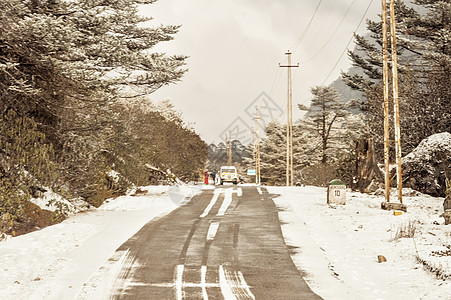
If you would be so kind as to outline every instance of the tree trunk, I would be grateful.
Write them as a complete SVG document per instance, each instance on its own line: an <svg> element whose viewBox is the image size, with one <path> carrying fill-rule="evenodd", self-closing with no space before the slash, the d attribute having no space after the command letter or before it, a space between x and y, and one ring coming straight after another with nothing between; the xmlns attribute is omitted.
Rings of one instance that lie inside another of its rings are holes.
<svg viewBox="0 0 451 300"><path fill-rule="evenodd" d="M375 158L373 139L365 139L357 142L356 147L356 175L353 182L352 187L353 190L358 190L361 192L372 192L376 190L379 186L379 184L383 182L384 178L382 171L378 168L376 159Z"/></svg>

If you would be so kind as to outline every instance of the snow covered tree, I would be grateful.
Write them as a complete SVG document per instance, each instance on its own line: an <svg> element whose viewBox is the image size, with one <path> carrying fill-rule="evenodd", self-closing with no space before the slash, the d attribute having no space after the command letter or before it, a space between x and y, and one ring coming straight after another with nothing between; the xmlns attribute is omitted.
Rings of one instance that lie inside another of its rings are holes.
<svg viewBox="0 0 451 300"><path fill-rule="evenodd" d="M276 121L272 121L267 124L265 131L266 137L262 139L260 147L261 173L262 181L266 182L269 184L281 184L285 181L286 163L286 129L283 125Z"/></svg>
<svg viewBox="0 0 451 300"><path fill-rule="evenodd" d="M286 125L275 120L268 123L265 129L266 137L262 139L260 148L261 156L261 171L262 181L272 184L276 184L280 185L285 184L286 178ZM293 172L295 182L305 183L305 179L303 175L304 168L310 166L319 159L318 151L315 151L315 137L308 132L304 130L300 124L293 124ZM250 168L254 168L253 161Z"/></svg>
<svg viewBox="0 0 451 300"><path fill-rule="evenodd" d="M451 113L449 109L449 102L451 97L450 86L450 17L451 13L450 1L436 1L420 0L414 2L419 6L413 6L397 0L395 4L397 26L398 50L399 88L400 97L401 137L403 153L408 153L418 145L423 139L432 134L449 130L451 126ZM343 74L344 79L351 87L365 92L367 99L363 103L368 131L368 137L373 138L379 158L382 157L383 118L382 55L382 26L381 21L368 21L366 25L371 35L365 37L356 35L356 50L349 53L354 66L362 72Z"/></svg>
<svg viewBox="0 0 451 300"><path fill-rule="evenodd" d="M108 161L110 166L114 166L114 170L118 172L136 185L145 185L149 183L149 175L146 164L160 169L166 172L168 169L182 180L188 181L197 179L198 174L202 173L207 157L207 144L191 128L187 127L183 121L176 116L180 114L175 111L170 112L167 108L164 114L158 111L144 107L137 102L132 105L128 104L117 104L114 109L117 121L114 125L112 133L108 140L109 148L104 154Z"/></svg>
<svg viewBox="0 0 451 300"><path fill-rule="evenodd" d="M180 26L164 25L153 27L144 24L153 19L139 15L139 6L151 4L156 0L121 0L109 1L79 0L72 1L70 7L65 10L65 20L74 30L70 40L74 50L59 58L65 63L76 67L69 70L71 77L83 80L89 88L124 87L128 92L135 91L144 94L148 94L165 85L179 81L186 69L181 68L185 63L186 56L178 55L168 56L163 53L152 52L152 48L160 42L172 40Z"/></svg>
<svg viewBox="0 0 451 300"><path fill-rule="evenodd" d="M37 126L21 129L16 134L37 134L41 137L35 140L36 147L43 149L50 145L55 154L44 158L54 164L60 179L59 185L66 187L72 195L88 198L96 194L105 181L105 174L114 167L104 153L112 153L117 156L122 149L134 153L140 146L139 142L127 143L127 138L131 136L137 141L137 137L118 130L118 115L115 111L115 103L119 100L137 99L139 95L149 94L163 86L178 82L186 71L184 67L186 57L182 55L168 55L152 50L158 43L171 40L180 26L150 25L150 18L139 15L139 7L152 4L155 0L0 0L0 97L0 118L5 119L13 111L19 119L28 120ZM163 142L169 145L168 136L180 139L172 144L174 150L161 156L161 162L180 171L180 176L188 178L199 164L204 164L205 156L200 149L204 146L199 137L180 120L169 120L155 112L153 128L155 132L153 147L160 147ZM118 139L115 145L110 138L113 132ZM43 185L46 179L35 177ZM199 151L191 154L189 146ZM14 152L1 157L7 160ZM8 177L21 175L8 172ZM6 135L2 126L1 138ZM18 156L21 150L13 148ZM102 203L96 200L92 204Z"/></svg>
<svg viewBox="0 0 451 300"><path fill-rule="evenodd" d="M338 101L338 93L331 87L318 86L311 89L313 97L309 110L309 116L302 123L305 129L315 134L320 139L320 145L318 150L321 154L321 163L326 164L330 159L331 155L331 151L337 151L338 140L342 137L337 134L339 127L349 113L345 110L346 106Z"/></svg>
<svg viewBox="0 0 451 300"><path fill-rule="evenodd" d="M405 48L412 52L416 62L414 70L417 74L418 95L409 98L413 98L413 105L406 105L409 110L407 114L409 118L405 123L412 124L407 130L417 128L419 132L413 136L412 147L416 147L423 139L433 134L448 131L451 127L451 112L450 108L451 94L451 1L417 0L413 3L425 8L425 13L415 15L402 21L401 25L404 32L400 38Z"/></svg>
<svg viewBox="0 0 451 300"><path fill-rule="evenodd" d="M177 82L186 71L182 67L185 63L185 56L171 56L150 51L157 43L170 40L180 26L162 26L151 27L142 25L151 19L139 15L139 6L155 2L150 0L126 0L106 1L82 0L72 1L52 0L12 1L0 0L3 9L0 14L0 23L3 29L0 35L1 46L0 51L0 90L2 94L0 109L12 108L20 113L34 117L42 130L46 131L49 138L56 134L75 135L88 131L95 131L105 127L109 120L109 104L116 98L119 91L127 92L127 97L136 95L136 93L148 94L165 85ZM62 140L60 136L54 140Z"/></svg>

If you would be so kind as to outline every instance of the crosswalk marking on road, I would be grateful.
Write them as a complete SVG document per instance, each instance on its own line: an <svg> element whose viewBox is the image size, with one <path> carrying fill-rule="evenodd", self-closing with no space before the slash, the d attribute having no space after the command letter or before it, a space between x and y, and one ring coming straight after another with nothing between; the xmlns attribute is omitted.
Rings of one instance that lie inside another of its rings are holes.
<svg viewBox="0 0 451 300"><path fill-rule="evenodd" d="M229 271L224 268L223 265L220 265L219 270L219 279L220 283L221 291L223 295L226 300L233 300L250 299L255 300L255 296L253 294L250 290L250 288L247 284L241 271Z"/></svg>
<svg viewBox="0 0 451 300"><path fill-rule="evenodd" d="M208 294L206 288L206 281L207 265L206 267L205 265L201 267L201 279L202 295L204 300L208 300Z"/></svg>
<svg viewBox="0 0 451 300"><path fill-rule="evenodd" d="M230 285L229 280L227 280L226 275L224 269L222 265L220 265L219 270L219 280L221 291L225 299L230 300L236 300L236 298L232 291L232 289Z"/></svg>
<svg viewBox="0 0 451 300"><path fill-rule="evenodd" d="M182 300L183 298L183 290L182 292L183 279L184 265L177 265L176 274L176 282L175 280L176 285L177 297L178 300Z"/></svg>
<svg viewBox="0 0 451 300"><path fill-rule="evenodd" d="M184 288L200 288L202 292L202 296L203 300L209 300L207 289L214 288L220 289L222 295L225 300L242 300L246 299L251 300L255 300L255 297L247 284L241 271L228 271L222 264L218 268L217 278L216 282L206 282L207 272L207 266L204 265L200 267L200 282L187 282L183 280L184 276L184 272L197 273L199 269L190 265L188 269L183 265L177 265L175 272L175 281L171 283L159 283L147 284L135 282L130 283L127 287L134 286L151 286L165 288L175 288L176 290L177 300L181 300L185 298Z"/></svg>

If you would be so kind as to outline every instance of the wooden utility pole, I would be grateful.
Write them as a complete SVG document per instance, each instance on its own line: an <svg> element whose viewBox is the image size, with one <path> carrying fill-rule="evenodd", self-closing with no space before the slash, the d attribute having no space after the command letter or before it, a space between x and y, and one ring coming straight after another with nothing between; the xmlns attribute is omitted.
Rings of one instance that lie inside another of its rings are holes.
<svg viewBox="0 0 451 300"><path fill-rule="evenodd" d="M286 186L293 185L293 145L292 122L292 87L291 72L291 68L295 67L299 67L299 64L295 65L291 65L291 53L289 50L285 53L288 57L288 65L279 65L280 67L284 67L288 68L287 103L287 142L286 177Z"/></svg>
<svg viewBox="0 0 451 300"><path fill-rule="evenodd" d="M390 10L391 32L392 63L393 85L394 114L394 120L395 142L396 159L397 167L397 179L398 199L401 204L402 202L402 185L401 152L400 122L399 121L399 107L398 84L397 61L396 31L395 11L394 0L390 0Z"/></svg>
<svg viewBox="0 0 451 300"><path fill-rule="evenodd" d="M259 125L258 123L261 118L259 116L258 112L258 108L256 107L255 125L256 131L256 157L255 161L256 165L256 184L260 184L261 177L260 174L260 151L259 132Z"/></svg>
<svg viewBox="0 0 451 300"><path fill-rule="evenodd" d="M256 131L254 126L252 129L252 134L253 152L253 159L255 166L255 171L257 172L257 152L256 135ZM258 184L257 175L258 174L256 172L255 183Z"/></svg>
<svg viewBox="0 0 451 300"><path fill-rule="evenodd" d="M255 129L255 127L252 127L252 137L253 153L253 160L255 164L255 168L257 163L256 160L257 160L256 155L257 151L256 146ZM256 184L257 182L257 177L256 179Z"/></svg>
<svg viewBox="0 0 451 300"><path fill-rule="evenodd" d="M232 149L230 134L228 136L226 133L227 153L227 163L230 167L232 164Z"/></svg>
<svg viewBox="0 0 451 300"><path fill-rule="evenodd" d="M390 185L389 162L389 82L388 59L388 50L387 13L387 5L386 0L382 0L382 27L383 41L382 45L383 61L383 75L384 97L384 155L385 175L384 179L385 187L385 198L386 202L390 202Z"/></svg>

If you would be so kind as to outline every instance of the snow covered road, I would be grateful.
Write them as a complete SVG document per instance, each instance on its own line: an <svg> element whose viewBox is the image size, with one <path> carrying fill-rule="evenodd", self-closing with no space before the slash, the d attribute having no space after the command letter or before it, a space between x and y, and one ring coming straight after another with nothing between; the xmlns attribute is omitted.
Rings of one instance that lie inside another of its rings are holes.
<svg viewBox="0 0 451 300"><path fill-rule="evenodd" d="M125 255L130 258L122 267L110 299L219 299L231 300L258 299L320 299L306 284L291 259L281 233L276 206L263 187L260 194L255 186L231 187L218 187L213 191L205 191L187 205L156 221L146 224L142 229L119 248L117 256Z"/></svg>
<svg viewBox="0 0 451 300"><path fill-rule="evenodd" d="M435 198L422 195L404 197L409 212L394 217L393 212L380 210L380 206L383 196L373 196L348 192L347 205L332 207L326 204L326 189L314 187L267 187L279 210L279 216L285 241L292 249L292 258L312 290L325 299L451 299L451 257L448 253L451 246L451 225L445 226L441 217L443 198ZM0 299L99 299L106 298L120 274L120 267L129 264L130 256L127 252L115 252L119 246L141 229L148 221L173 211L187 196L196 194L200 187L149 187L146 195L121 197L109 201L100 208L70 216L65 222L32 233L0 242ZM416 228L415 238L396 238L396 232L405 224L413 224ZM446 280L438 279L416 260L416 255L435 267ZM205 228L205 235L213 241L220 230L213 222ZM376 255L384 255L388 260L384 263L378 263ZM206 269L205 276L207 285L211 270ZM217 201L218 211L223 202ZM232 276L224 270L224 276ZM197 216L206 212L202 209ZM234 192L233 197L241 196Z"/></svg>

